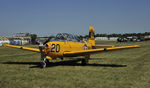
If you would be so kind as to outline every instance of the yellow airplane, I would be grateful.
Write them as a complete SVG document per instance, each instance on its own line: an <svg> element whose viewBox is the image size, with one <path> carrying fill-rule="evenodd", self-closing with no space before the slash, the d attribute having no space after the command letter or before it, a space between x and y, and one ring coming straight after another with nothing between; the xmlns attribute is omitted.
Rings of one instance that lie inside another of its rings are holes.
<svg viewBox="0 0 150 88"><path fill-rule="evenodd" d="M49 60L50 59L54 59L59 58L63 59L65 57L71 57L82 56L86 57L82 59L82 64L85 65L87 64L89 59L90 59L90 55L96 53L104 51L108 51L122 49L131 48L135 48L140 47L139 45L127 46L116 47L112 45L95 45L95 40L94 36L95 32L94 34L95 30L94 27L90 26L89 29L89 37L88 41L83 41L81 40L76 36L66 33L61 33L57 34L55 38L52 40L50 40L43 44L39 45L39 49L34 48L30 48L21 46L10 45L8 44L4 44L4 46L9 47L18 48L20 49L32 51L41 53L41 67L44 68L45 68ZM96 49L97 46L112 46L109 48L100 48Z"/></svg>

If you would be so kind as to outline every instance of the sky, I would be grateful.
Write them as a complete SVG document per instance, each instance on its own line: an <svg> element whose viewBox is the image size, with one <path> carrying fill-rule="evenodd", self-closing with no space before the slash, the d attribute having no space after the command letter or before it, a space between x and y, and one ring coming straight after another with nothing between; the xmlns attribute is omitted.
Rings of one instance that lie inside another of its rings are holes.
<svg viewBox="0 0 150 88"><path fill-rule="evenodd" d="M94 26L96 33L127 33L150 32L150 0L0 0L0 36L6 36L14 34L14 33L23 32L35 33L39 36L44 36L55 35L58 33L69 33L79 35L84 35L88 34L90 25Z"/></svg>

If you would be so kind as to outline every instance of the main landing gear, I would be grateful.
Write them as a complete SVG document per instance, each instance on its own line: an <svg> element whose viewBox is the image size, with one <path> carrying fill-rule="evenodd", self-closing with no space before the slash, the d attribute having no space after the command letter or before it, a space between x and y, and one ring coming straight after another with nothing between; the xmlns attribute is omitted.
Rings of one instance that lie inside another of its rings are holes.
<svg viewBox="0 0 150 88"><path fill-rule="evenodd" d="M83 66L87 65L90 58L90 55L85 55L85 57L86 58L82 59L81 63Z"/></svg>
<svg viewBox="0 0 150 88"><path fill-rule="evenodd" d="M45 68L47 64L49 61L50 60L46 59L46 56L44 52L43 53L43 49L44 45L42 44L43 45L39 45L39 47L41 54L41 68Z"/></svg>
<svg viewBox="0 0 150 88"><path fill-rule="evenodd" d="M41 68L45 68L47 64L46 58L43 58L41 61Z"/></svg>

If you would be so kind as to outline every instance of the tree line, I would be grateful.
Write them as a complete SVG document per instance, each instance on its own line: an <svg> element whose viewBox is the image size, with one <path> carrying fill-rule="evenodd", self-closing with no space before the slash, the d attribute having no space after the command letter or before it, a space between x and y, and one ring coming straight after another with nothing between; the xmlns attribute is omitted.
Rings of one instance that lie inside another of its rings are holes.
<svg viewBox="0 0 150 88"><path fill-rule="evenodd" d="M97 33L99 34L95 34L95 37L109 37L107 38L112 37L123 37L136 36L138 37L150 35L150 32L146 32L144 33L129 33L121 34L117 33L107 34L105 33L101 34ZM31 43L33 44L37 43L36 42L37 35L35 34L28 34L25 36L31 36ZM85 38L86 39L90 36L88 35L79 35L77 36L81 39ZM48 37L41 37L44 38L54 38L54 36L52 35Z"/></svg>
<svg viewBox="0 0 150 88"><path fill-rule="evenodd" d="M103 33L105 34L95 34L95 37L126 37L133 36L137 36L137 37L150 35L150 32L146 32L144 33L131 33L119 34L115 33L109 34ZM79 38L88 38L89 36L90 35L86 35L82 36L84 35L79 35Z"/></svg>

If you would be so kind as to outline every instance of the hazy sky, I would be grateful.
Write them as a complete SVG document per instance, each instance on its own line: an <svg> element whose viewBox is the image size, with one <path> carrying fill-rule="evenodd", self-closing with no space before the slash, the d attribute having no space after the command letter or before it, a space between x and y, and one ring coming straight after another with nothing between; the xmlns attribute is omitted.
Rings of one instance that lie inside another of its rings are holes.
<svg viewBox="0 0 150 88"><path fill-rule="evenodd" d="M0 35L9 35L13 33L22 32L26 32L35 33L39 35L40 36L46 36L62 32L76 34L84 34L82 35L88 34L89 26L92 25L95 27L96 33L122 33L143 32L150 32L150 0L0 0Z"/></svg>

